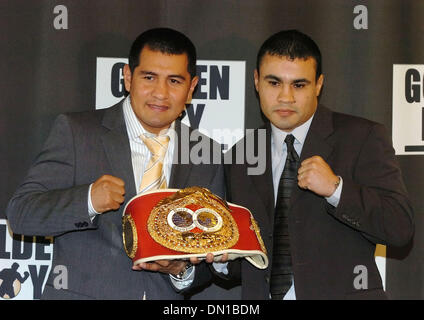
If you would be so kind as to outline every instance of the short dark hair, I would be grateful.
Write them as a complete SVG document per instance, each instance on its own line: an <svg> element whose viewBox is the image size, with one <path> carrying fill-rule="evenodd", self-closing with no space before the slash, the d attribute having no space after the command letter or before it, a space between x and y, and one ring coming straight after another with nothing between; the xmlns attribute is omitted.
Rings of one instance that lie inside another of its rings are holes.
<svg viewBox="0 0 424 320"><path fill-rule="evenodd" d="M257 71L259 72L259 66L265 54L290 57L292 60L297 58L302 59L313 58L316 62L316 80L322 73L322 59L320 50L316 43L307 35L297 30L285 30L277 33L268 38L262 45L258 52L256 64Z"/></svg>
<svg viewBox="0 0 424 320"><path fill-rule="evenodd" d="M143 48L147 46L154 51L159 51L162 53L175 55L186 54L188 59L188 71L193 79L196 75L196 50L194 45L190 39L181 32L168 28L155 28L146 31L139 35L132 44L129 55L129 66L132 73L139 64L140 54Z"/></svg>

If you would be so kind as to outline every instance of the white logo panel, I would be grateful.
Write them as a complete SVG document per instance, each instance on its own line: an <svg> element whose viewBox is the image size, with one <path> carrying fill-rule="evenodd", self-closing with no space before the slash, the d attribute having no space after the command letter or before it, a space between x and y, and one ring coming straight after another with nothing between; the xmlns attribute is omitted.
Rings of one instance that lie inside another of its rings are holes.
<svg viewBox="0 0 424 320"><path fill-rule="evenodd" d="M424 154L424 134L423 127L424 105L423 101L424 93L423 89L424 65L399 65L393 65L393 118L392 122L393 142L393 146L397 155L411 155Z"/></svg>

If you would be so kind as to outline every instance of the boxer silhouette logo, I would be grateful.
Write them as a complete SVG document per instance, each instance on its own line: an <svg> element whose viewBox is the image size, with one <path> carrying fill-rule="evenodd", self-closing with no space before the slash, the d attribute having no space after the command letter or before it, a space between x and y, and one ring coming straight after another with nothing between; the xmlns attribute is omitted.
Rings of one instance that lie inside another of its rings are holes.
<svg viewBox="0 0 424 320"><path fill-rule="evenodd" d="M23 276L18 272L19 264L15 262L10 268L5 268L0 271L0 297L4 299L12 299L18 295L21 289L21 284L23 284L29 276L29 272L25 271Z"/></svg>

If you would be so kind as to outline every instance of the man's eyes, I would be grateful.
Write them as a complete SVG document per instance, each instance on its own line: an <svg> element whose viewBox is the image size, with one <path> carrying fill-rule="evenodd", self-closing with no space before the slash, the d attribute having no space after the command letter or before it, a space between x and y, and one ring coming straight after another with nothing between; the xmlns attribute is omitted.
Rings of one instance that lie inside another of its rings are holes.
<svg viewBox="0 0 424 320"><path fill-rule="evenodd" d="M305 87L306 85L306 83L300 82L295 82L297 83L293 83L292 86L297 89L300 89ZM276 87L281 85L282 84L278 81L270 80L268 81L269 85Z"/></svg>
<svg viewBox="0 0 424 320"><path fill-rule="evenodd" d="M180 84L183 82L179 79L175 78L170 78L169 81L171 84ZM148 81L152 81L156 79L157 78L153 75L144 75L143 78L144 79Z"/></svg>
<svg viewBox="0 0 424 320"><path fill-rule="evenodd" d="M172 84L179 84L182 82L178 79L171 78L170 81Z"/></svg>
<svg viewBox="0 0 424 320"><path fill-rule="evenodd" d="M277 86L281 83L279 81L269 80L268 83L272 86Z"/></svg>
<svg viewBox="0 0 424 320"><path fill-rule="evenodd" d="M305 87L306 84L304 83L295 83L292 85L296 88L301 88Z"/></svg>

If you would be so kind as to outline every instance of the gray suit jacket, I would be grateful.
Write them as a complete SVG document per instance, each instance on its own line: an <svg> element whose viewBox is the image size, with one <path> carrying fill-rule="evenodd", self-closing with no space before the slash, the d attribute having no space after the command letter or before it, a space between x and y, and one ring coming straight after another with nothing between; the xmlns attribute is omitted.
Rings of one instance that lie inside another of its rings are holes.
<svg viewBox="0 0 424 320"><path fill-rule="evenodd" d="M7 215L12 231L16 234L50 236L55 236L52 270L58 265L66 266L68 273L68 289L54 289L54 280L57 275L50 273L42 298L59 299L140 299L144 296L148 299L181 299L182 295L178 294L171 286L168 275L151 272L139 272L131 270L132 263L123 250L121 218L124 206L136 193L128 138L122 108L122 102L110 108L87 112L65 114L58 116L42 151L31 168L24 182L19 187L10 201L7 211ZM124 179L126 191L124 204L116 212L108 212L97 216L92 223L88 216L87 199L89 185L105 173ZM181 188L194 185L206 187L223 198L225 190L222 164L180 164L173 164L169 188ZM180 140L182 129L191 131L177 119L175 129ZM216 143L202 135L202 140L216 146ZM190 150L197 142L190 142ZM181 152L174 152L177 157L181 157ZM181 150L181 140L176 146Z"/></svg>

